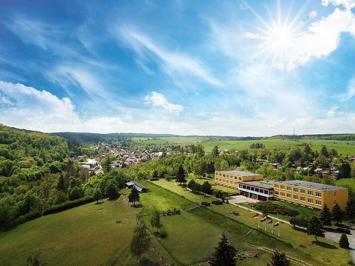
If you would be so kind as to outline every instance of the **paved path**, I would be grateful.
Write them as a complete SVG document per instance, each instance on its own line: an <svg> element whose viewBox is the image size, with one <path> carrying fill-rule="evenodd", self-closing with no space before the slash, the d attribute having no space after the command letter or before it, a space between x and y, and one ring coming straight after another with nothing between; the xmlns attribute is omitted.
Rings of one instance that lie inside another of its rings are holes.
<svg viewBox="0 0 355 266"><path fill-rule="evenodd" d="M349 242L350 250L350 254L352 258L352 261L355 262L355 231L353 228L351 231L351 235L347 235ZM340 238L341 234L342 233L332 232L327 232L329 231L325 232L325 237L337 243L339 243Z"/></svg>

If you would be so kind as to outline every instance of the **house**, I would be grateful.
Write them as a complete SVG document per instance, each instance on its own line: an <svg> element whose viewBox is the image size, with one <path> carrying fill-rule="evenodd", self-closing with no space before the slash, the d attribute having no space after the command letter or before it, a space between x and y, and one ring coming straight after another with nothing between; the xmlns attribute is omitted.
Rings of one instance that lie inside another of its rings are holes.
<svg viewBox="0 0 355 266"><path fill-rule="evenodd" d="M229 171L215 171L215 181L217 185L219 185L237 190L240 182L253 181L264 179L262 175L245 171L235 170L231 170Z"/></svg>
<svg viewBox="0 0 355 266"><path fill-rule="evenodd" d="M346 210L345 209L348 199L348 190L347 188L323 184L310 182L301 180L290 180L288 181L275 181L273 185L274 187L274 198L278 199L303 206L318 209L322 209L326 204L331 210L335 204L338 204L342 210Z"/></svg>
<svg viewBox="0 0 355 266"><path fill-rule="evenodd" d="M138 192L143 193L148 192L149 190L149 189L138 183L133 181L128 181L130 182L126 182L125 184L127 188L132 189L134 187Z"/></svg>
<svg viewBox="0 0 355 266"><path fill-rule="evenodd" d="M87 169L90 171L95 170L98 166L98 164L96 160L94 159L89 159L85 162L81 162L80 164L82 168Z"/></svg>

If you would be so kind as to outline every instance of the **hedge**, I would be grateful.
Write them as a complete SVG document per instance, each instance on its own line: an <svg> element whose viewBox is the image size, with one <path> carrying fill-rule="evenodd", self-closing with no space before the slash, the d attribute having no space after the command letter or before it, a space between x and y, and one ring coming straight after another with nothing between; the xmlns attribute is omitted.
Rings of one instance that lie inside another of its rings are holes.
<svg viewBox="0 0 355 266"><path fill-rule="evenodd" d="M264 201L266 202L261 202L254 204L253 205L254 208L264 213L265 214L276 214L290 216L296 216L300 213L299 212L290 208L283 206L278 205L268 201Z"/></svg>
<svg viewBox="0 0 355 266"><path fill-rule="evenodd" d="M72 201L68 201L61 204L52 206L48 209L44 211L43 215L46 215L56 213L69 209L82 205L88 203L95 201L92 197L84 197Z"/></svg>

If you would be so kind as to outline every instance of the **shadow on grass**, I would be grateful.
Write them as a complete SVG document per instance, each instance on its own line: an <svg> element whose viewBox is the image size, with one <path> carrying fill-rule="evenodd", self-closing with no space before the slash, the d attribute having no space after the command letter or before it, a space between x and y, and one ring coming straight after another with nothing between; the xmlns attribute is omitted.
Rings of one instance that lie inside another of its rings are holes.
<svg viewBox="0 0 355 266"><path fill-rule="evenodd" d="M339 249L334 245L332 245L328 243L319 241L313 241L313 243L322 247L332 249Z"/></svg>

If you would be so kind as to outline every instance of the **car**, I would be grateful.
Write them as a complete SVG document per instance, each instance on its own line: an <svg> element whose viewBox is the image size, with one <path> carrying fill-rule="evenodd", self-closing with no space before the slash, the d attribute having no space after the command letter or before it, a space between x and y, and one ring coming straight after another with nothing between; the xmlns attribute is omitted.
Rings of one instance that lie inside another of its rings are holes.
<svg viewBox="0 0 355 266"><path fill-rule="evenodd" d="M351 230L347 228L342 227L338 227L336 230L341 233L350 234L351 234Z"/></svg>

